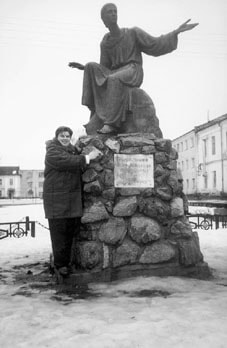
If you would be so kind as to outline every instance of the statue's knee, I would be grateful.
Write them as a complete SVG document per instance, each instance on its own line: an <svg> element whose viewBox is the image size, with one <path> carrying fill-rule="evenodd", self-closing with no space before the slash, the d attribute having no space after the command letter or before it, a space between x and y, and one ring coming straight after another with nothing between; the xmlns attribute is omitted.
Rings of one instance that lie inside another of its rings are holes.
<svg viewBox="0 0 227 348"><path fill-rule="evenodd" d="M99 64L95 62L88 62L85 66L86 69L91 69L95 67L99 66Z"/></svg>
<svg viewBox="0 0 227 348"><path fill-rule="evenodd" d="M108 76L108 80L111 84L111 82L115 83L113 82L119 81L119 77L117 76L115 75L117 74L111 74Z"/></svg>

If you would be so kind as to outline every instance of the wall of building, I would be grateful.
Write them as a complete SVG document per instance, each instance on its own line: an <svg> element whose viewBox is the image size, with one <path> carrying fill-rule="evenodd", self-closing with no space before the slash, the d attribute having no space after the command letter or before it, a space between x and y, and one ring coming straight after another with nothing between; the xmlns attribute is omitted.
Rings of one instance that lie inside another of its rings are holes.
<svg viewBox="0 0 227 348"><path fill-rule="evenodd" d="M178 166L181 170L184 180L184 192L187 194L202 194L219 196L222 195L227 195L227 115L223 115L206 123L196 127L191 131L173 140L173 146L178 152Z"/></svg>
<svg viewBox="0 0 227 348"><path fill-rule="evenodd" d="M201 130L196 134L197 138L199 171L198 182L198 190L202 193L207 193L215 195L220 195L227 192L227 184L225 179L227 172L227 160L226 156L227 142L227 120L220 123L212 124L211 126Z"/></svg>
<svg viewBox="0 0 227 348"><path fill-rule="evenodd" d="M20 175L16 175L1 175L0 178L0 198L7 198L20 197Z"/></svg>
<svg viewBox="0 0 227 348"><path fill-rule="evenodd" d="M196 141L195 134L194 130L189 132L174 140L173 141L173 147L177 150L178 154L177 166L181 169L182 174L184 181L184 192L187 194L195 194L197 189L197 166L196 145Z"/></svg>
<svg viewBox="0 0 227 348"><path fill-rule="evenodd" d="M222 121L220 124L222 130L221 135L222 133L222 144L221 142L222 150L222 163L223 169L222 167L223 173L223 181L224 193L227 193L227 120Z"/></svg>
<svg viewBox="0 0 227 348"><path fill-rule="evenodd" d="M21 175L21 197L38 197L42 198L43 194L43 183L44 179L43 170L22 170L20 171Z"/></svg>

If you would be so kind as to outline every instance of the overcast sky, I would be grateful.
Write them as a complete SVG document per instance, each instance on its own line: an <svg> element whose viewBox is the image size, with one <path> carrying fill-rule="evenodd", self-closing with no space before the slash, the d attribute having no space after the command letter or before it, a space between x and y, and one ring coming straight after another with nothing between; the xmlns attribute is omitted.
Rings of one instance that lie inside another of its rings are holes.
<svg viewBox="0 0 227 348"><path fill-rule="evenodd" d="M0 165L18 165L23 169L42 169L45 153L45 141L53 137L55 129L61 125L68 125L78 134L83 134L83 125L89 121L89 110L81 104L82 77L84 72L67 67L69 61L85 63L91 61L99 61L99 44L107 30L100 19L100 9L106 1L90 0L0 0L0 106L1 124L0 147ZM172 31L189 18L201 24L193 30L179 35L178 49L172 53L158 58L143 55L145 76L142 88L150 95L155 105L161 128L165 138L173 139L191 130L195 126L227 113L227 0L119 0L114 2L118 7L118 22L120 27L139 26L154 37Z"/></svg>

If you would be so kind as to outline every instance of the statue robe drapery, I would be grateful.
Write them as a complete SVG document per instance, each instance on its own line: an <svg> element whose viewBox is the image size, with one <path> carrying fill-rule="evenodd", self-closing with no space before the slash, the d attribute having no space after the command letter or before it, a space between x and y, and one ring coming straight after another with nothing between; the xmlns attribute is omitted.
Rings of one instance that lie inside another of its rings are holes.
<svg viewBox="0 0 227 348"><path fill-rule="evenodd" d="M135 27L130 29L126 28L120 29L120 37L112 37L109 33L105 35L101 43L101 53L100 64L91 62L86 64L84 72L82 104L88 106L91 111L96 113L97 117L104 123L115 127L119 127L121 123L125 121L125 117L129 104L129 91L130 87L140 87L143 80L142 53L154 56L160 56L171 52L177 48L177 34L173 32L157 37L153 37L139 28Z"/></svg>

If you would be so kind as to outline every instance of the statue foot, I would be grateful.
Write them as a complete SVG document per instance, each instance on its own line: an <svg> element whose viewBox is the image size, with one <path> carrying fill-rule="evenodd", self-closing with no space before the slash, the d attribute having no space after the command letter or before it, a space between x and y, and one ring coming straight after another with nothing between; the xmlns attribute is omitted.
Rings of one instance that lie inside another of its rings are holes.
<svg viewBox="0 0 227 348"><path fill-rule="evenodd" d="M103 134L116 133L117 131L117 129L116 128L109 125L105 125L99 130L97 130L97 132Z"/></svg>

